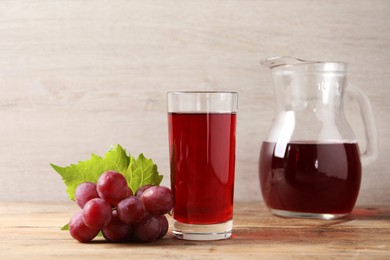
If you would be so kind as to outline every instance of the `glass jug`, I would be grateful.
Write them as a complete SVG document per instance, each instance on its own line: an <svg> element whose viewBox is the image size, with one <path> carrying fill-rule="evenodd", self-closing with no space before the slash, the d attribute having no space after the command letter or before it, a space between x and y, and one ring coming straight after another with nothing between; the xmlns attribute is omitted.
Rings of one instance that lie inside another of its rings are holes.
<svg viewBox="0 0 390 260"><path fill-rule="evenodd" d="M356 87L350 86L346 90L346 72L347 64L339 62L324 62L306 61L289 57L276 57L261 62L272 70L276 100L276 112L273 122L266 138L262 144L259 163L259 176L262 195L267 206L273 214L285 217L295 217L329 219L344 217L351 212L357 199L360 188L362 165L376 160L377 151L377 136L375 123L371 107L367 97ZM345 117L343 107L343 97L346 92L350 92L355 98L359 106L365 128L366 140L366 150L361 154L355 137Z"/></svg>

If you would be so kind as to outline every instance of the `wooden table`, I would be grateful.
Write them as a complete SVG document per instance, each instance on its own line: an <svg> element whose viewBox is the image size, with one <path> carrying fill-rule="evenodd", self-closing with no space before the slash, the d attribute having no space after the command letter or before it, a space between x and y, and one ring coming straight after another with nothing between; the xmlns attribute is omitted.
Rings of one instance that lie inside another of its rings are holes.
<svg viewBox="0 0 390 260"><path fill-rule="evenodd" d="M325 221L317 220L287 219L272 216L261 203L235 203L234 234L231 239L219 241L183 241L175 239L170 231L164 239L148 244L118 244L108 243L99 238L88 244L82 244L72 239L67 231L61 231L60 227L69 221L70 217L78 210L74 203L22 203L0 202L0 259L96 259L147 259L151 258L162 259L271 259L315 259L320 258L333 259L337 258L382 259L390 259L390 207L357 207L351 216L342 220Z"/></svg>

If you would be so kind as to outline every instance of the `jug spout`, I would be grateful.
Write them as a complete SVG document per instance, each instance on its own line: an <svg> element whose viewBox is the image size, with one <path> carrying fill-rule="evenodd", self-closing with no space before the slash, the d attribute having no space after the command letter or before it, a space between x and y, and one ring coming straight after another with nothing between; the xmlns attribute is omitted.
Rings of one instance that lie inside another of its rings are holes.
<svg viewBox="0 0 390 260"><path fill-rule="evenodd" d="M307 63L314 63L313 61L309 61L292 57L288 56L283 56L279 57L273 57L265 59L261 61L261 64L266 66L270 68L271 69L275 67L283 66L288 65L293 65Z"/></svg>
<svg viewBox="0 0 390 260"><path fill-rule="evenodd" d="M331 61L332 62L314 61L306 60L288 56L282 56L280 57L274 57L265 59L261 61L261 64L271 69L279 67L284 68L292 68L307 71L314 71L335 72L345 72L347 67L347 63L343 62Z"/></svg>

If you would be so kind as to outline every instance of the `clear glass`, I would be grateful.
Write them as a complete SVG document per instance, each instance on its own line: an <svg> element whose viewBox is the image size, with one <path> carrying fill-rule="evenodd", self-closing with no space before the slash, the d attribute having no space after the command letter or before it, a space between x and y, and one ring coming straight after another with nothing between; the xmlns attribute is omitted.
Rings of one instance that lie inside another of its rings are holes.
<svg viewBox="0 0 390 260"><path fill-rule="evenodd" d="M232 235L233 219L233 203L234 185L236 132L237 92L169 92L167 96L169 144L171 176L171 186L175 199L173 214L174 223L173 232L177 238L189 240L215 240L228 238Z"/></svg>
<svg viewBox="0 0 390 260"><path fill-rule="evenodd" d="M350 213L356 201L360 187L361 175L361 158L368 163L375 160L377 152L377 134L370 104L367 97L355 87L350 86L346 90L347 74L347 64L340 62L326 62L306 61L289 57L267 59L263 64L270 67L273 76L275 95L275 116L269 131L262 145L260 154L259 173L262 194L265 202L270 210L276 215L287 217L296 217L330 219L346 216ZM343 104L343 96L347 92L355 96L359 103L367 139L366 150L361 154L354 134L344 115Z"/></svg>

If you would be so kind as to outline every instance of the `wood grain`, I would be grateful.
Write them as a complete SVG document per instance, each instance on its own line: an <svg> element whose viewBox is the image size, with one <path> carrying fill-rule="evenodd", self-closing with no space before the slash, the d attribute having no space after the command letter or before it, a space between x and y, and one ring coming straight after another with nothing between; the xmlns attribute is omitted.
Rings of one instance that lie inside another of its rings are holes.
<svg viewBox="0 0 390 260"><path fill-rule="evenodd" d="M383 0L312 1L308 0L278 1L259 0L195 1L154 0L138 1L120 1L5 0L0 2L0 135L0 175L0 200L67 200L64 186L59 178L49 166L49 162L65 165L89 158L90 153L103 154L111 144L120 143L135 155L141 152L155 160L165 177L164 184L169 185L168 149L165 92L173 90L234 90L239 92L239 109L237 134L236 201L261 200L257 174L259 149L271 121L273 112L272 79L267 69L260 66L259 61L266 57L288 55L315 60L342 60L350 63L350 81L367 93L372 103L377 122L380 141L380 156L376 163L365 168L358 204L390 204L390 176L387 170L387 161L390 155L390 87L390 21L390 1ZM364 133L359 124L360 119L352 104L348 114L359 141L364 146Z"/></svg>
<svg viewBox="0 0 390 260"><path fill-rule="evenodd" d="M174 239L171 231L161 240L147 244L114 244L105 242L103 238L96 238L93 243L85 244L79 243L71 238L68 232L59 230L78 209L74 203L55 204L51 203L26 203L0 202L0 247L2 259L67 259L71 258L84 259L125 259L142 257L142 259L205 259L268 259L323 259L343 259L347 258L362 259L387 259L390 255L390 210L389 206L373 208L361 207L354 210L353 214L346 219L329 221L293 219L286 219L273 216L265 209L263 204L257 202L236 204L234 218L234 231L231 239L220 241L185 241Z"/></svg>

